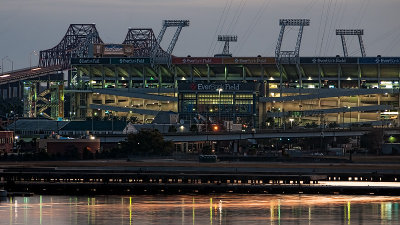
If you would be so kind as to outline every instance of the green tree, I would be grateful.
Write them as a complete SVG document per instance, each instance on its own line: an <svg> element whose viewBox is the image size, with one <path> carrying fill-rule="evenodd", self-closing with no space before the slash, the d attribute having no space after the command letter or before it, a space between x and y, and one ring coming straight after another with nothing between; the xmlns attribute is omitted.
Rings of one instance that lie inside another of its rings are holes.
<svg viewBox="0 0 400 225"><path fill-rule="evenodd" d="M136 134L129 134L127 140L128 141L123 142L120 149L121 153L127 154L127 155L131 154L136 155L171 155L173 151L174 147L173 143L169 141L165 141L161 133L157 130L144 129Z"/></svg>
<svg viewBox="0 0 400 225"><path fill-rule="evenodd" d="M192 124L190 128L190 131L193 132L197 132L198 130L198 128L196 124Z"/></svg>
<svg viewBox="0 0 400 225"><path fill-rule="evenodd" d="M212 150L211 146L209 145L205 145L202 149L201 151L202 155L213 155L214 153Z"/></svg>
<svg viewBox="0 0 400 225"><path fill-rule="evenodd" d="M177 132L177 130L175 126L173 125L171 125L170 127L169 125L168 132L173 133Z"/></svg>

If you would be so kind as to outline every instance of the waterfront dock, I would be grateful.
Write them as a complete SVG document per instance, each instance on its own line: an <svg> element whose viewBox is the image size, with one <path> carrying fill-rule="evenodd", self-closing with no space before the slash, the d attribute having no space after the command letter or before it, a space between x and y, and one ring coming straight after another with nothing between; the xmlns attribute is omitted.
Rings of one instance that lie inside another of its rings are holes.
<svg viewBox="0 0 400 225"><path fill-rule="evenodd" d="M394 195L400 194L400 165L392 163L380 164L322 163L209 163L167 161L133 162L118 161L56 162L39 162L3 165L0 174L1 183L8 192L23 192L41 194L122 194L171 193L269 193L340 194L361 194Z"/></svg>

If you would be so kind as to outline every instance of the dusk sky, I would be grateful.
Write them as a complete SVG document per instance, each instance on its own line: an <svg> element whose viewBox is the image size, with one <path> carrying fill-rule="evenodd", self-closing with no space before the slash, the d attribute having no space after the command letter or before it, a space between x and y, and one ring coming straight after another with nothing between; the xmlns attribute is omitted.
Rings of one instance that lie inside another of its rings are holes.
<svg viewBox="0 0 400 225"><path fill-rule="evenodd" d="M183 29L173 54L177 56L210 56L220 52L222 48L222 43L215 44L218 34L238 34L238 42L230 45L234 56L274 56L274 51L279 32L279 18L311 18L311 26L305 28L304 32L301 52L301 56L334 56L342 53L340 38L336 36L334 30L338 28L359 28L364 29L364 42L367 55L400 56L400 0L382 0L378 1L368 0L141 0L6 0L0 0L0 58L7 56L14 62L14 69L25 67L29 66L31 52L52 48L60 42L70 23L95 23L103 41L107 43L122 43L129 27L150 27L158 35L163 19L190 19L190 26ZM293 29L286 33L285 43L282 50L292 50L297 34L297 29ZM360 55L357 38L348 38L349 55L354 56ZM175 29L169 29L161 45L166 49ZM11 66L9 61L4 60L4 70L10 70ZM38 60L37 56L32 55L32 64L37 64Z"/></svg>

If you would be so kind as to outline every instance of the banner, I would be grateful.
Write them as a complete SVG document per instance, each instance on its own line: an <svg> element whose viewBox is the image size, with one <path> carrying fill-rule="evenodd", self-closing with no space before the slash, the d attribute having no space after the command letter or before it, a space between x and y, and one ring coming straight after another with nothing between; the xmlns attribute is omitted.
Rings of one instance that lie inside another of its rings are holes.
<svg viewBox="0 0 400 225"><path fill-rule="evenodd" d="M236 82L214 82L210 83L202 82L179 82L178 85L178 90L180 91L199 92L218 93L218 91L225 92L253 92L257 90L258 90L259 83L254 83L248 82L250 83Z"/></svg>
<svg viewBox="0 0 400 225"><path fill-rule="evenodd" d="M231 58L223 58L223 63L226 64L275 64L276 62L275 58L271 57L235 57Z"/></svg>
<svg viewBox="0 0 400 225"><path fill-rule="evenodd" d="M208 57L173 57L172 60L172 64L177 64L175 65L182 64L222 64L222 58Z"/></svg>
<svg viewBox="0 0 400 225"><path fill-rule="evenodd" d="M367 57L363 58L359 58L359 63L362 64L400 64L400 57Z"/></svg>
<svg viewBox="0 0 400 225"><path fill-rule="evenodd" d="M93 54L96 56L132 56L134 52L134 48L133 45L119 44L93 44Z"/></svg>
<svg viewBox="0 0 400 225"><path fill-rule="evenodd" d="M112 64L150 64L150 58L72 58L71 60L71 64L74 65L82 65L105 64L103 65Z"/></svg>
<svg viewBox="0 0 400 225"><path fill-rule="evenodd" d="M110 58L72 58L71 60L71 64L73 65L77 65L94 64L110 64Z"/></svg>
<svg viewBox="0 0 400 225"><path fill-rule="evenodd" d="M337 57L301 57L300 59L300 63L303 64L357 64L358 62L358 58L350 57L351 58Z"/></svg>
<svg viewBox="0 0 400 225"><path fill-rule="evenodd" d="M150 58L111 58L111 64L150 64Z"/></svg>

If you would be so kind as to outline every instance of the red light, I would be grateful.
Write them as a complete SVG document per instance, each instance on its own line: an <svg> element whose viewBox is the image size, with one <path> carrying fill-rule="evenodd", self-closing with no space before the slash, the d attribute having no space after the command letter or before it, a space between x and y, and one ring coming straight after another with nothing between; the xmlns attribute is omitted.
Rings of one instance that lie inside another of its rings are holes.
<svg viewBox="0 0 400 225"><path fill-rule="evenodd" d="M219 129L220 128L216 125L214 125L213 128L214 131L218 131Z"/></svg>

